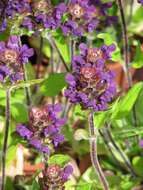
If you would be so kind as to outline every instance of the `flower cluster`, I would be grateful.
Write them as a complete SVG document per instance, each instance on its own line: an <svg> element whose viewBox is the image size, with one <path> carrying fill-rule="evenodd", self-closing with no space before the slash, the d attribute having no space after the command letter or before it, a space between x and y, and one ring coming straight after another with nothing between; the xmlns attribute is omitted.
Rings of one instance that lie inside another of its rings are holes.
<svg viewBox="0 0 143 190"><path fill-rule="evenodd" d="M10 0L4 12L4 16L5 18L1 27L1 31L2 30L6 29L7 24L7 20L16 18L20 19L20 25L26 28L31 31L31 30L36 31L40 31L44 29L50 29L54 30L60 27L65 35L71 34L76 36L80 36L86 33L87 32L91 32L98 27L98 28L100 22L100 26L105 24L105 22L109 23L108 21L114 20L114 19L110 17L110 20L107 13L107 9L111 7L112 3L111 2L105 3L103 3L99 0L95 1L95 2L91 0L71 0L68 4L62 3L60 3L54 7L50 0L26 0L22 1L18 0L13 0L15 1Z"/></svg>
<svg viewBox="0 0 143 190"><path fill-rule="evenodd" d="M1 27L1 31L5 30L7 26L7 22L10 20L17 18L18 14L19 15L18 19L20 19L20 25L25 27L29 29L29 30L33 30L38 31L44 29L42 28L55 29L60 25L62 18L63 15L66 9L66 5L63 3L58 4L60 5L54 6L53 6L49 0L22 0L24 1L18 0L10 0L7 5L4 12L4 19Z"/></svg>
<svg viewBox="0 0 143 190"><path fill-rule="evenodd" d="M138 3L141 3L143 6L143 0L138 0Z"/></svg>
<svg viewBox="0 0 143 190"><path fill-rule="evenodd" d="M33 54L33 49L27 47L29 46L25 45L20 45L20 38L16 36L11 36L8 40L7 42L0 42L0 82L5 83L7 82L14 83L18 81L23 79L23 72L22 65L28 62L28 58L32 56Z"/></svg>
<svg viewBox="0 0 143 190"><path fill-rule="evenodd" d="M111 2L107 3L102 3L99 0L94 2L93 0L93 2L90 0L71 0L67 7L67 13L66 11L67 16L67 20L66 18L65 21L61 26L62 30L65 35L70 34L72 34L76 36L82 36L84 33L89 32L93 32L99 25L100 22L100 26L102 25L107 18L107 12L106 10L112 6L112 4Z"/></svg>
<svg viewBox="0 0 143 190"><path fill-rule="evenodd" d="M29 0L11 0L7 1L6 6L4 5L6 4L2 5L6 7L4 7L3 6L2 18L4 18L2 24L0 28L0 31L4 31L7 27L8 23L11 23L12 21L12 19L16 18L18 19L17 15L18 16L20 15L21 18L20 19L25 17L26 16L30 13L31 9L29 2Z"/></svg>
<svg viewBox="0 0 143 190"><path fill-rule="evenodd" d="M116 92L116 89L114 81L114 73L108 70L105 64L105 63L111 59L111 54L115 49L115 45L113 44L109 46L103 45L102 47L98 48L89 48L84 44L80 44L80 55L74 56L72 62L73 69L73 73L71 74L67 74L66 79L68 84L68 88L65 91L65 96L73 103L80 103L84 110L85 109L92 109L95 111L99 111L106 110L109 102L111 101Z"/></svg>
<svg viewBox="0 0 143 190"><path fill-rule="evenodd" d="M48 105L40 108L34 107L31 110L29 116L30 121L28 126L26 126L22 124L18 124L16 128L17 133L28 141L30 145L37 149L39 151L48 154L53 151L55 147L57 147L59 143L63 142L64 138L64 137L61 133L60 135L60 130L61 126L65 124L66 120L65 118L59 118L58 114L61 110L61 106L58 104L54 104L56 105Z"/></svg>
<svg viewBox="0 0 143 190"><path fill-rule="evenodd" d="M43 28L50 29L56 29L60 26L62 19L62 17L66 9L66 5L64 3L60 3L60 4L54 7L51 3L50 1L46 0L32 0L30 6L31 4L31 10L32 10L29 16L24 18L22 25L26 27L30 30L34 30L36 27L38 30L42 30Z"/></svg>
<svg viewBox="0 0 143 190"><path fill-rule="evenodd" d="M55 190L64 189L64 184L67 180L68 181L70 175L72 174L73 170L72 166L70 165L68 165L63 168L60 166L56 164L52 165L51 165L43 171L43 178L41 178L39 179L41 184L42 184L42 188L43 190L47 190L51 188L51 187Z"/></svg>

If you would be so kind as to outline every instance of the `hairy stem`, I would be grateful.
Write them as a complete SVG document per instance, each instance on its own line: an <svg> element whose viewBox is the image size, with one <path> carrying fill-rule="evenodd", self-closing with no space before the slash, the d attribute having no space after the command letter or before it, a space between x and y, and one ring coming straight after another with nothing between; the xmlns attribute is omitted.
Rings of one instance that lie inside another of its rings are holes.
<svg viewBox="0 0 143 190"><path fill-rule="evenodd" d="M10 89L7 89L6 92L6 106L5 115L6 119L5 124L4 139L2 151L2 177L1 186L1 190L4 190L5 184L5 180L6 174L5 176L6 164L6 155L7 151L8 137L9 133L10 121L10 93L11 95Z"/></svg>
<svg viewBox="0 0 143 190"><path fill-rule="evenodd" d="M93 166L96 171L102 185L104 190L109 190L109 186L104 174L101 167L98 159L97 150L97 144L98 130L94 127L93 114L94 113L90 113L89 118L89 126L90 142L90 151L91 161Z"/></svg>

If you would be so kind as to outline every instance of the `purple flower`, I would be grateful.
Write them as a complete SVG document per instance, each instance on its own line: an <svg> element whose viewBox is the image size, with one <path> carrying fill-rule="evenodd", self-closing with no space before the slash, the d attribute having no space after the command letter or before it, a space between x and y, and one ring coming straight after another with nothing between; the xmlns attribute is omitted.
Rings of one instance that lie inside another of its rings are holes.
<svg viewBox="0 0 143 190"><path fill-rule="evenodd" d="M65 118L60 118L58 115L60 111L61 113L61 107L59 104L51 105L49 103L49 105L39 108L35 107L31 108L29 115L30 120L29 123L28 127L23 129L22 127L21 131L17 130L18 134L23 137L26 137L30 145L31 145L39 151L47 154L51 154L49 153L54 150L54 148L58 146L58 144L62 143L64 140L64 136L60 133L61 129L61 125L62 126L65 124L66 120ZM30 136L26 135L25 134L27 131L24 134L23 132L22 130L26 130L24 129L26 128L31 135ZM18 124L17 128L18 130L20 128Z"/></svg>
<svg viewBox="0 0 143 190"><path fill-rule="evenodd" d="M104 45L99 48L89 48L84 44L80 44L79 49L80 47L80 55L74 56L73 59L72 63L73 69L73 73L71 74L67 74L66 78L67 84L68 82L68 87L65 91L65 96L73 103L80 103L84 110L85 109L92 109L95 111L101 111L106 110L108 106L108 102L110 102L115 94L116 93L116 89L114 81L114 74L106 68L106 67L105 63L110 60L111 60L111 54L115 49L115 45L113 44L109 46Z"/></svg>
<svg viewBox="0 0 143 190"><path fill-rule="evenodd" d="M143 139L141 139L139 143L139 145L142 149L143 147Z"/></svg>
<svg viewBox="0 0 143 190"><path fill-rule="evenodd" d="M0 42L0 63L1 63L0 67L0 71L1 79L3 78L4 79L0 81L4 83L7 82L9 82L14 83L18 81L23 79L22 64L24 64L28 62L29 56L30 58L33 54L33 49L31 48L29 48L25 45L20 45L20 38L16 36L10 36L10 37L7 42Z"/></svg>
<svg viewBox="0 0 143 190"><path fill-rule="evenodd" d="M48 188L52 185L53 188L55 189L59 188L57 189L63 189L64 187L65 181L66 183L69 179L70 175L72 175L73 171L73 169L71 165L68 165L64 167L64 168L59 165L55 164L51 165L50 165L44 170L43 171L43 178L41 178L41 180L43 183L43 189L50 189Z"/></svg>
<svg viewBox="0 0 143 190"><path fill-rule="evenodd" d="M93 32L94 30L99 28L99 24L104 26L107 21L106 22L107 13L107 9L111 7L113 3L109 2L105 3L101 3L101 1L84 0L71 0L67 7L67 9L66 13L67 17L63 23L61 24L61 28L64 34L65 35L72 34L76 36L81 36L88 32Z"/></svg>
<svg viewBox="0 0 143 190"><path fill-rule="evenodd" d="M138 0L138 3L141 3L143 6L143 0Z"/></svg>
<svg viewBox="0 0 143 190"><path fill-rule="evenodd" d="M29 140L31 138L33 134L33 132L32 132L25 126L21 124L18 124L16 128L17 133L21 136Z"/></svg>
<svg viewBox="0 0 143 190"><path fill-rule="evenodd" d="M69 177L73 172L73 167L71 165L67 165L64 169L62 177L63 180L66 181L70 178Z"/></svg>
<svg viewBox="0 0 143 190"><path fill-rule="evenodd" d="M5 30L8 24L12 22L13 19L16 19L18 14L20 15L22 21L22 17L23 18L31 12L31 8L30 5L29 0L8 0L10 1L6 1L8 2L4 4L4 9L2 11L2 16L3 14L2 20L3 18L2 22L3 22L1 27L0 28L0 32ZM1 13L1 9L0 11Z"/></svg>

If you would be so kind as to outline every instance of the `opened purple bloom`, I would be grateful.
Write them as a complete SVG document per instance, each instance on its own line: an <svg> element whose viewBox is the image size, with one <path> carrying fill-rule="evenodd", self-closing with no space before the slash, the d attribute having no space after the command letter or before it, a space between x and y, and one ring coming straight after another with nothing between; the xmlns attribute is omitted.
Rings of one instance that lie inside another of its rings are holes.
<svg viewBox="0 0 143 190"><path fill-rule="evenodd" d="M68 87L65 91L65 96L73 103L80 103L83 109L92 109L95 111L102 111L107 109L108 107L108 102L110 102L114 96L116 92L116 87L114 81L114 73L108 70L105 64L108 59L108 62L111 58L111 54L115 49L115 45L113 44L109 46L104 45L99 48L88 48L85 44L81 44L80 47L80 55L74 56L73 59L72 63L73 69L73 73L71 74L67 74L66 78L67 84L68 82Z"/></svg>
<svg viewBox="0 0 143 190"><path fill-rule="evenodd" d="M49 165L44 171L43 169L43 178L40 179L43 181L43 189L49 189L50 186L54 187L54 189L64 189L64 185L69 179L70 175L72 175L73 171L73 167L70 165L64 166L66 167L61 167L60 165L54 164L53 165Z"/></svg>
<svg viewBox="0 0 143 190"><path fill-rule="evenodd" d="M17 125L17 126L16 130L19 135L27 139L30 145L31 145L36 149L41 152L48 154L50 154L50 152L54 151L54 148L58 146L60 143L64 141L64 136L60 133L61 129L61 125L62 126L65 124L66 120L65 118L60 118L58 115L58 114L61 110L61 106L58 104L54 104L56 105L48 105L41 108L34 107L31 109L29 117L30 117L30 121L28 127L26 127L22 125Z"/></svg>
<svg viewBox="0 0 143 190"><path fill-rule="evenodd" d="M105 22L107 15L107 11L105 10L109 8L113 5L112 4L111 2L103 3L96 1L92 2L91 0L71 0L67 7L67 11L66 13L67 17L66 21L62 23L61 28L63 32L65 35L72 34L76 36L81 36L88 32L92 32L96 29L98 28L99 24Z"/></svg>
<svg viewBox="0 0 143 190"><path fill-rule="evenodd" d="M141 3L143 6L143 0L138 0L138 3Z"/></svg>
<svg viewBox="0 0 143 190"><path fill-rule="evenodd" d="M24 64L28 62L29 56L30 58L33 54L33 49L28 47L27 45L20 45L20 38L16 36L11 36L8 40L7 42L0 42L0 79L2 83L9 82L14 83L18 81L23 79L22 63L23 64Z"/></svg>

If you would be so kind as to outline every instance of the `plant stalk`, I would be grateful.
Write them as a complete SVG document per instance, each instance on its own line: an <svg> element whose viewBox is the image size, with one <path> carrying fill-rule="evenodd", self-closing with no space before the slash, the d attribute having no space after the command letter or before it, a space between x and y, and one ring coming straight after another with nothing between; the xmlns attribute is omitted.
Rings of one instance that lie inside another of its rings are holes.
<svg viewBox="0 0 143 190"><path fill-rule="evenodd" d="M101 167L98 159L97 150L97 143L98 131L96 127L94 125L93 117L93 113L90 113L89 118L89 131L90 139L89 137L90 141L90 151L91 161L93 166L96 171L102 185L104 190L109 190L109 185L106 179Z"/></svg>
<svg viewBox="0 0 143 190"><path fill-rule="evenodd" d="M120 13L121 18L122 32L123 36L124 50L124 58L125 60L124 69L126 76L128 84L128 88L131 88L132 86L132 79L131 74L129 70L130 59L129 56L129 45L128 40L127 27L126 23L125 16L123 8L122 0L117 0Z"/></svg>
<svg viewBox="0 0 143 190"><path fill-rule="evenodd" d="M124 57L125 61L124 68L124 72L125 72L128 84L128 89L130 89L131 88L133 83L132 80L132 76L129 69L130 60L129 55L129 46L128 37L127 30L127 26L125 18L125 16L123 8L122 0L117 0L118 5L120 13L121 18L122 30L123 35L124 49ZM137 118L135 106L133 108L133 122L136 127L137 125Z"/></svg>
<svg viewBox="0 0 143 190"><path fill-rule="evenodd" d="M59 49L56 44L56 43L52 37L52 36L49 35L48 38L49 42L54 50L55 48L57 52L65 68L68 73L69 71L69 69L62 55L61 54L61 53Z"/></svg>
<svg viewBox="0 0 143 190"><path fill-rule="evenodd" d="M9 133L10 121L10 96L11 94L10 89L7 89L6 92L6 104L5 115L6 119L5 123L4 138L3 146L2 151L2 173L1 186L1 190L4 190L5 186L5 182L6 174L5 172L6 168L6 157L7 151L8 137Z"/></svg>
<svg viewBox="0 0 143 190"><path fill-rule="evenodd" d="M132 176L136 176L136 173L135 173L129 160L127 159L125 154L124 153L118 146L114 140L111 133L110 132L108 128L106 128L106 131L108 135L109 139L113 145L114 147L120 155L124 161L129 171L131 172Z"/></svg>
<svg viewBox="0 0 143 190"><path fill-rule="evenodd" d="M32 105L32 100L31 96L30 87L25 87L25 92L26 96L27 104L29 107ZM22 64L23 70L23 77L24 81L27 81L28 79L27 77L27 73L25 64Z"/></svg>
<svg viewBox="0 0 143 190"><path fill-rule="evenodd" d="M43 42L43 38L41 35L40 40L40 46L38 54L37 52L38 56L37 62L36 75L36 79L40 78L39 77L40 72L40 68L42 60L42 54Z"/></svg>

